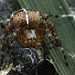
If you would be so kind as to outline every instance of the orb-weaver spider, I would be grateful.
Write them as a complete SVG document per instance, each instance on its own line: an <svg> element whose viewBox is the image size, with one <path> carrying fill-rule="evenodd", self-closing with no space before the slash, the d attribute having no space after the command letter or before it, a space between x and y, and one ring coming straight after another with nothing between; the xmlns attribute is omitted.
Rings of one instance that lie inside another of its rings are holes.
<svg viewBox="0 0 75 75"><path fill-rule="evenodd" d="M14 40L20 42L18 43L22 43L24 46L24 48L33 48L38 49L42 48L41 43L41 42L43 39L46 33L47 35L48 33L48 36L51 42L49 48L48 52L47 50L47 53L44 54L44 59L46 59L49 53L49 49L50 50L53 46L54 44L57 48L58 46L62 52L64 56L65 62L66 60L66 65L68 65L68 63L66 59L66 56L64 52L64 48L63 48L61 43L60 38L59 38L57 33L55 27L52 22L46 22L47 18L54 15L50 14L52 13L48 13L44 14L44 15L41 19L40 16L39 12L34 10L28 9L22 9L20 10L19 10L15 12L11 15L10 21L10 25L5 26L2 22L0 24L4 32L3 42L1 56L1 65L3 65L3 60L5 47L7 47L7 40L8 38L11 42L11 57L14 61L14 56L15 58L14 54L13 43ZM57 15L54 17L58 17Z"/></svg>

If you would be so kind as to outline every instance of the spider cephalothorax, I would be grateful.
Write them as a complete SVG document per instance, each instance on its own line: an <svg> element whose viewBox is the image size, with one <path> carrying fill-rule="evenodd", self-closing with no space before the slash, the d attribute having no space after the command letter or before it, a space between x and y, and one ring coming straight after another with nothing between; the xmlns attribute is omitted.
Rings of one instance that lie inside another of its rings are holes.
<svg viewBox="0 0 75 75"><path fill-rule="evenodd" d="M49 51L53 46L54 45L57 47L59 47L63 54L66 61L67 66L68 64L68 63L66 59L66 54L65 56L64 50L61 43L60 39L57 34L55 27L52 22L46 22L46 21L49 16L54 16L50 13L46 13L41 19L40 16L40 15L38 11L27 9L23 9L19 10L15 12L11 15L10 21L10 25L4 26L3 23L0 23L2 28L3 28L4 34L5 34L3 38L2 52L1 55L1 64L3 64L3 58L5 47L7 47L7 40L8 38L11 42L11 53L12 59L14 59L14 55L13 42L14 40L18 42L23 44L24 48L32 48L30 47L37 48L34 50L42 48L41 43L41 42L43 39L46 33L47 35L48 33L48 36L51 42L49 48L50 49L45 52L48 52L43 54L45 54L44 57L45 60L48 55Z"/></svg>

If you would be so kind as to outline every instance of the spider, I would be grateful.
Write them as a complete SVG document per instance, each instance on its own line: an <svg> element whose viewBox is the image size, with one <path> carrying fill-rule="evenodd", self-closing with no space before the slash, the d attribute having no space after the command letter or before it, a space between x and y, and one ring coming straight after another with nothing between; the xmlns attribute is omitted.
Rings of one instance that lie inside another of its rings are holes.
<svg viewBox="0 0 75 75"><path fill-rule="evenodd" d="M66 62L67 67L68 65L68 63L66 58L66 54L64 52L64 47L63 49L62 44L58 35L56 31L56 29L52 22L47 22L45 21L49 18L47 17L54 16L52 13L48 13L44 14L44 17L43 15L41 19L40 15L41 14L37 11L30 9L21 9L17 11L12 14L10 20L10 25L9 23L6 27L2 22L0 24L4 32L3 42L2 46L1 57L1 65L3 65L4 52L5 48L6 46L7 48L7 39L11 41L11 58L14 60L15 57L14 54L13 42L14 40L20 43L22 43L24 48L34 48L36 50L41 48L42 49L41 43L45 35L47 34L49 38L51 43L50 42L49 48L48 50L44 52L44 58L45 60L48 56L51 49L54 45L57 47L59 47L62 52L63 55ZM58 16L56 15L55 17L57 18Z"/></svg>

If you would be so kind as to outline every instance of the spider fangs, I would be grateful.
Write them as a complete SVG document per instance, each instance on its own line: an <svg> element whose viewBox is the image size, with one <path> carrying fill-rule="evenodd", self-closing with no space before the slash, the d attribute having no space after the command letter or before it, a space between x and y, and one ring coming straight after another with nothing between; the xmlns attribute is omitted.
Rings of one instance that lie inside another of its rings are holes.
<svg viewBox="0 0 75 75"><path fill-rule="evenodd" d="M62 52L64 56L65 62L66 60L66 65L68 65L68 63L66 59L66 56L64 52L64 48L63 48L61 43L60 38L59 38L57 33L55 27L52 22L46 22L47 18L54 15L50 14L52 13L48 13L44 14L44 15L41 19L40 16L39 12L34 10L28 9L22 9L20 10L19 10L13 13L10 19L10 25L5 26L3 23L0 23L1 26L4 32L3 42L1 56L1 63L3 66L3 60L5 47L7 47L7 40L8 38L11 42L11 57L14 61L14 55L13 42L14 40L20 42L18 43L22 43L24 46L24 48L35 48L35 50L42 48L41 43L41 42L43 39L46 33L47 35L48 33L48 36L51 42L49 48L48 52L47 50L46 52L48 53L45 53L44 58L45 59L46 59L48 55L50 50L53 46L54 44L57 48L58 46ZM58 17L57 14L56 17ZM10 36L9 34L10 32Z"/></svg>

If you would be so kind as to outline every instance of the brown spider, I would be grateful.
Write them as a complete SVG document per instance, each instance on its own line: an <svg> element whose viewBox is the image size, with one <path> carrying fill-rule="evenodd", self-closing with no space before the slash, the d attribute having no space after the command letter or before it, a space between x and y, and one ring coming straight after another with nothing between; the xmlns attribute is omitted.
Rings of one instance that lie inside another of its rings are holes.
<svg viewBox="0 0 75 75"><path fill-rule="evenodd" d="M4 50L7 45L7 40L8 38L11 42L11 58L14 59L14 55L13 42L15 40L23 44L24 46L24 48L29 48L33 47L31 48L37 48L35 49L41 48L41 42L43 39L46 33L47 35L48 33L48 36L51 42L49 48L49 50L47 52L46 54L45 52L44 59L46 59L49 53L49 51L53 46L54 44L57 48L58 46L62 52L64 56L65 62L66 60L66 65L68 65L68 63L66 59L66 54L65 56L64 50L61 43L60 38L59 38L57 33L55 27L52 22L46 22L46 21L49 16L54 16L50 13L43 14L45 15L41 18L40 19L40 15L39 12L34 10L28 9L22 9L20 10L19 10L15 12L11 15L10 23L11 25L4 26L4 24L2 23L0 23L5 35L4 34L3 41L1 56L1 64L3 65ZM11 36L7 33L9 33L13 36ZM56 17L58 17L57 15Z"/></svg>

